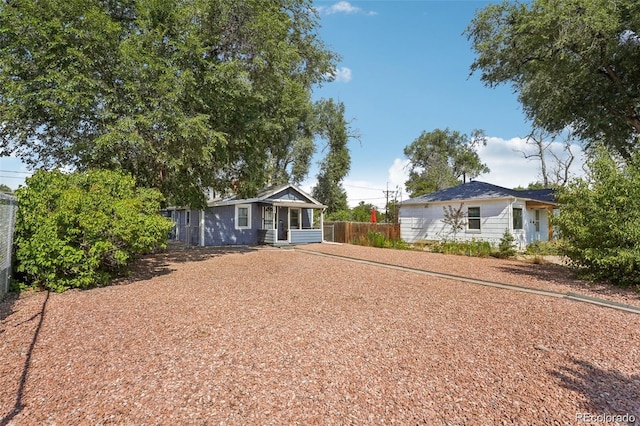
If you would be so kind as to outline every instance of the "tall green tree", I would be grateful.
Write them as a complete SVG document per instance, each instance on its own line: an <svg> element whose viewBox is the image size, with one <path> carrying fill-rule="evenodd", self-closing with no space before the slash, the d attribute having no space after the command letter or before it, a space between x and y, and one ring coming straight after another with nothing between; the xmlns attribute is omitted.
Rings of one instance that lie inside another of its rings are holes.
<svg viewBox="0 0 640 426"><path fill-rule="evenodd" d="M640 289L640 199L640 155L636 152L625 162L613 156L604 148L598 147L588 162L589 174L584 178L574 180L567 186L559 189L558 200L560 204L560 215L554 219L554 224L558 226L563 243L562 248L563 254L567 255L574 266L587 273L592 278L609 281L622 285L633 285Z"/></svg>
<svg viewBox="0 0 640 426"><path fill-rule="evenodd" d="M404 153L410 161L409 179L405 184L408 192L413 197L447 188L472 179L483 173L489 173L489 168L480 159L477 153L478 146L487 142L483 130L474 130L470 137L457 131L436 129L430 132L422 132L420 136L404 149Z"/></svg>
<svg viewBox="0 0 640 426"><path fill-rule="evenodd" d="M535 0L528 2L505 1L501 4L492 4L479 11L468 27L466 33L477 55L471 67L472 72L480 71L482 81L490 87L511 83L528 117L539 127L555 134L569 127L581 139L588 141L604 140L608 146L626 158L639 146L640 124L640 3L636 0L597 1L589 0Z"/></svg>
<svg viewBox="0 0 640 426"><path fill-rule="evenodd" d="M288 145L299 139L297 130L311 109L311 87L324 81L334 67L335 57L317 36L318 19L310 0L238 1L230 0L25 0L1 3L0 14L0 154L14 154L33 166L54 167L67 166L80 170L95 168L123 170L132 174L139 185L157 188L174 204L203 205L203 188L210 187L223 192L235 181L241 193L249 194L266 183L271 159L281 160Z"/></svg>
<svg viewBox="0 0 640 426"><path fill-rule="evenodd" d="M327 213L348 209L347 196L346 192L342 186L342 181L349 171L351 159L347 144L350 137L354 137L350 132L349 125L345 118L345 108L343 102L336 102L332 99L323 99L315 103L316 119L316 131L320 138L326 142L326 155L320 163L320 170L317 176L317 184L312 190L312 196L327 206Z"/></svg>

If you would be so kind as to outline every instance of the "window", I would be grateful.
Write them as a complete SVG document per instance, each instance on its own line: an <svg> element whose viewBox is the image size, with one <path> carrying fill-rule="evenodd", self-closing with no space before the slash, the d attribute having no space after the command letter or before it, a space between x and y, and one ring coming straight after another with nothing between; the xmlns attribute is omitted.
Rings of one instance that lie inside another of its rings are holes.
<svg viewBox="0 0 640 426"><path fill-rule="evenodd" d="M480 207L469 207L467 211L467 216L468 230L481 230Z"/></svg>
<svg viewBox="0 0 640 426"><path fill-rule="evenodd" d="M540 232L540 210L535 210L535 232Z"/></svg>
<svg viewBox="0 0 640 426"><path fill-rule="evenodd" d="M186 214L186 219L185 224L186 226L190 226L190 211L187 211Z"/></svg>
<svg viewBox="0 0 640 426"><path fill-rule="evenodd" d="M263 207L263 228L261 229L274 229L274 220L273 222L274 214L273 207L271 206L266 206L268 207Z"/></svg>
<svg viewBox="0 0 640 426"><path fill-rule="evenodd" d="M523 228L523 212L522 208L513 208L513 229L516 230L522 230Z"/></svg>
<svg viewBox="0 0 640 426"><path fill-rule="evenodd" d="M248 229L251 227L250 206L246 205L236 205L236 229Z"/></svg>
<svg viewBox="0 0 640 426"><path fill-rule="evenodd" d="M300 209L291 208L290 213L290 228L295 229L300 229Z"/></svg>

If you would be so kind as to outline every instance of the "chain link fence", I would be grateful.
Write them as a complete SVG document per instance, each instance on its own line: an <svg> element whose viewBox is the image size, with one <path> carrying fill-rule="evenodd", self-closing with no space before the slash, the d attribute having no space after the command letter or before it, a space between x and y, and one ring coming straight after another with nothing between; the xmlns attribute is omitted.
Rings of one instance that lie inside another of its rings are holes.
<svg viewBox="0 0 640 426"><path fill-rule="evenodd" d="M11 195L5 194L0 192L0 298L4 297L9 288L9 281L11 274L11 260L12 252L13 234L15 223L16 212L18 207L16 197Z"/></svg>

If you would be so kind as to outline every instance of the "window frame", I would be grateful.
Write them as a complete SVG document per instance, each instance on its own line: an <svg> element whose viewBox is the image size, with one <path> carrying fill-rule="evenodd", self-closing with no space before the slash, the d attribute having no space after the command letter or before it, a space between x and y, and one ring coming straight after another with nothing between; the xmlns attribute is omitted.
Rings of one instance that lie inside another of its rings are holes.
<svg viewBox="0 0 640 426"><path fill-rule="evenodd" d="M481 224L481 207L479 206L471 206L467 207L467 232L481 232L482 225ZM477 209L478 215L476 216L471 216L469 211ZM477 227L471 227L471 221L477 221L478 226Z"/></svg>
<svg viewBox="0 0 640 426"><path fill-rule="evenodd" d="M524 209L521 207L512 207L512 228L513 230L517 230L519 231L524 230ZM517 225L516 219L517 219L516 215L516 211L519 211L519 228Z"/></svg>
<svg viewBox="0 0 640 426"><path fill-rule="evenodd" d="M301 209L299 208L298 208L293 207L289 208L289 229L302 229L302 223L302 218ZM296 215L297 224L298 225L294 226L293 221L293 214L295 211Z"/></svg>
<svg viewBox="0 0 640 426"><path fill-rule="evenodd" d="M239 204L235 206L235 229L240 230L251 229L251 204ZM247 213L246 217L247 221L247 225L240 225L240 209L246 209Z"/></svg>

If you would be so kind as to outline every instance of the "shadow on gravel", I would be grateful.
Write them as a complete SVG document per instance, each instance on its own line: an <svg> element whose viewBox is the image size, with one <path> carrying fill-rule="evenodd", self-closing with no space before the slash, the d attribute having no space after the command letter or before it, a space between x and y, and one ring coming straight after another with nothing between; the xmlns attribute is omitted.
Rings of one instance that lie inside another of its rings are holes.
<svg viewBox="0 0 640 426"><path fill-rule="evenodd" d="M191 247L177 246L173 245L163 252L144 256L131 267L129 276L124 277L120 277L111 281L110 285L122 285L150 279L169 274L176 269L171 266L176 263L197 262L203 261L218 257L238 253L243 254L256 251L259 249L247 246L229 247Z"/></svg>
<svg viewBox="0 0 640 426"><path fill-rule="evenodd" d="M40 333L44 319L47 304L50 294L47 290L46 296L42 305L40 312L25 321L31 321L37 318L39 318L33 337L27 352L19 384L16 393L16 398L14 406L8 414L0 420L0 426L5 426L18 414L24 409L23 398L24 391L27 380L31 362L32 355Z"/></svg>
<svg viewBox="0 0 640 426"><path fill-rule="evenodd" d="M4 321L7 318L14 312L14 306L19 298L19 294L15 292L8 292L0 302L0 322ZM4 328L0 328L0 336L4 332Z"/></svg>
<svg viewBox="0 0 640 426"><path fill-rule="evenodd" d="M570 390L578 392L585 398L581 407L585 412L593 415L626 416L617 423L612 418L608 421L600 421L596 423L606 423L640 425L640 375L626 375L614 370L606 370L587 362L572 358L570 360L573 366L564 366L551 374L560 380L562 386Z"/></svg>
<svg viewBox="0 0 640 426"><path fill-rule="evenodd" d="M603 283L592 283L574 278L570 269L564 266L553 264L534 264L524 263L520 265L516 265L500 266L496 268L500 271L522 277L522 285L526 285L526 279L536 279L566 285L572 287L577 290L585 289L591 292L603 295L618 295L625 296L626 300L637 302L636 304L640 304L640 293L636 292L631 289L626 289Z"/></svg>

